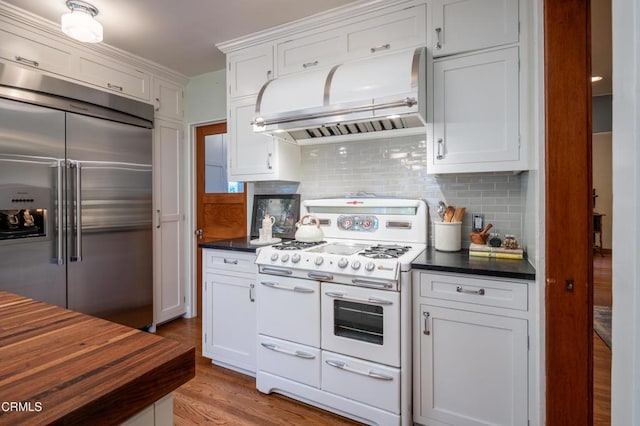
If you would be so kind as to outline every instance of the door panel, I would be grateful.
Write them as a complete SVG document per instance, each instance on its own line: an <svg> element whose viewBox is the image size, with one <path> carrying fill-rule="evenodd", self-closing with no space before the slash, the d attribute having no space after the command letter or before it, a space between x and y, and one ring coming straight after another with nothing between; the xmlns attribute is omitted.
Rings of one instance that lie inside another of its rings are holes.
<svg viewBox="0 0 640 426"><path fill-rule="evenodd" d="M73 114L67 114L67 154L69 166L67 180L70 207L67 219L69 223L68 244L68 296L69 308L136 327L143 327L152 323L152 235L151 230L152 206L151 130Z"/></svg>
<svg viewBox="0 0 640 426"><path fill-rule="evenodd" d="M64 241L59 237L58 198L62 190L65 131L64 112L0 98L0 211L16 212L35 208L44 210L44 236L15 239L0 235L0 289L12 292L66 308L66 292L64 254ZM0 233L9 227L0 223Z"/></svg>

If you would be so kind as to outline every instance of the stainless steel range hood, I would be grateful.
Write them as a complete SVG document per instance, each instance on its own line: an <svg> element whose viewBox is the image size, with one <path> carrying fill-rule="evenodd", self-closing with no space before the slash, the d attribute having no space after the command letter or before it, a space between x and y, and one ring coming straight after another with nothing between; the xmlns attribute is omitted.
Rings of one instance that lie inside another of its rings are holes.
<svg viewBox="0 0 640 426"><path fill-rule="evenodd" d="M426 115L426 68L424 47L413 50L338 65L328 70L302 72L270 81L264 85L258 95L255 118L252 124L255 132L260 132L295 141L300 144L326 143L425 133Z"/></svg>

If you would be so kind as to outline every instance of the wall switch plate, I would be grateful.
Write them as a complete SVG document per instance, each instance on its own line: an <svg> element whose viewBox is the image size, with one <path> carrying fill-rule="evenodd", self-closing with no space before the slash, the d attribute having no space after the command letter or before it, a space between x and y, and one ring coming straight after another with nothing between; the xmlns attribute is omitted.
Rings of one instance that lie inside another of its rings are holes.
<svg viewBox="0 0 640 426"><path fill-rule="evenodd" d="M472 224L472 228L474 232L480 232L484 227L484 214L473 214L472 217L473 217Z"/></svg>

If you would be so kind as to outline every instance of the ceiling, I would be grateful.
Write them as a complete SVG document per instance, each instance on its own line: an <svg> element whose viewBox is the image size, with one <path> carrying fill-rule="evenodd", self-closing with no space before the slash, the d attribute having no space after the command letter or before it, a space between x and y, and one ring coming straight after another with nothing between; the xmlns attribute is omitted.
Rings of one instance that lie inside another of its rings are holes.
<svg viewBox="0 0 640 426"><path fill-rule="evenodd" d="M99 10L97 19L104 27L104 43L160 64L190 77L225 68L225 56L214 46L216 44L350 3L357 0L325 0L319 1L303 0L104 0L87 0ZM62 14L68 11L64 0L3 0L8 3L58 24Z"/></svg>
<svg viewBox="0 0 640 426"><path fill-rule="evenodd" d="M216 43L226 41L350 3L359 0L231 0L88 0L101 11L97 18L103 25L105 43L162 65L190 77L225 68L225 56L215 47ZM612 57L611 34L611 0L591 0L592 30L592 75L602 75L605 79L592 85L593 95L611 94ZM64 0L3 0L6 2L58 24L61 15L68 10Z"/></svg>

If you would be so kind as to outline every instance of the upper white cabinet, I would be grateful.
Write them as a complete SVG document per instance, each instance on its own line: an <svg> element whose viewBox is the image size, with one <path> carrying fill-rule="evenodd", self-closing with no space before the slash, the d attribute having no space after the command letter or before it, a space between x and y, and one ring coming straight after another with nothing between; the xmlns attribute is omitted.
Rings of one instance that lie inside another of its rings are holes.
<svg viewBox="0 0 640 426"><path fill-rule="evenodd" d="M265 82L273 78L274 67L273 60L273 47L268 44L250 47L237 52L232 53L227 56L227 80L229 97L234 98L257 94Z"/></svg>
<svg viewBox="0 0 640 426"><path fill-rule="evenodd" d="M292 143L259 133L253 132L252 122L255 115L255 99L250 97L231 101L229 106L228 125L228 132L230 140L228 151L228 177L230 181L253 181L276 180L294 181L299 180L300 148Z"/></svg>
<svg viewBox="0 0 640 426"><path fill-rule="evenodd" d="M427 4L416 6L389 13L369 19L347 26L346 42L349 58L353 58L386 53L417 46L424 46L427 42Z"/></svg>
<svg viewBox="0 0 640 426"><path fill-rule="evenodd" d="M181 85L159 78L154 78L154 88L153 92L154 100L155 117L169 120L182 121L183 117L183 89Z"/></svg>
<svg viewBox="0 0 640 426"><path fill-rule="evenodd" d="M387 11L372 13L347 20L338 26L332 25L322 31L291 39L286 39L277 43L276 47L277 55L277 72L279 76L297 72L332 66L350 60L397 51L415 46L423 46L427 44L427 20L426 3L395 11Z"/></svg>
<svg viewBox="0 0 640 426"><path fill-rule="evenodd" d="M69 48L61 44L34 33L3 25L3 27L0 31L0 57L15 62L31 67L65 76L69 76L73 74L73 56Z"/></svg>
<svg viewBox="0 0 640 426"><path fill-rule="evenodd" d="M113 92L124 94L146 101L151 101L150 88L151 77L148 72L123 66L117 63L106 60L101 57L90 55L84 55L79 58L78 71L78 77L82 80Z"/></svg>
<svg viewBox="0 0 640 426"><path fill-rule="evenodd" d="M520 115L518 47L486 51L433 61L433 121L434 135L428 144L428 172L433 173L476 172L521 170L526 168L526 153L520 142Z"/></svg>
<svg viewBox="0 0 640 426"><path fill-rule="evenodd" d="M519 42L519 29L518 0L434 0L433 5L433 18L432 51L434 57L453 54Z"/></svg>
<svg viewBox="0 0 640 426"><path fill-rule="evenodd" d="M347 56L347 49L346 36L345 32L340 29L336 30L335 29L315 34L278 43L276 47L277 52L278 76L308 70L312 70L324 67L332 66L341 62Z"/></svg>

